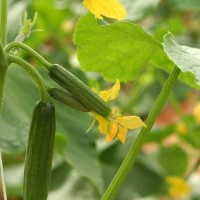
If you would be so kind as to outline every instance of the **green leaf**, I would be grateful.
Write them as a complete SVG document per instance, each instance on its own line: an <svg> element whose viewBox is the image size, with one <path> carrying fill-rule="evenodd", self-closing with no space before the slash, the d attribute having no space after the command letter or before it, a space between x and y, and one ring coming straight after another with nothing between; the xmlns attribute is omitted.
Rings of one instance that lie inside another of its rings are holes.
<svg viewBox="0 0 200 200"><path fill-rule="evenodd" d="M159 158L160 164L164 170L167 176L168 175L182 176L187 168L188 164L188 159L187 155L183 149L176 145L168 147L162 147L160 150L159 154Z"/></svg>
<svg viewBox="0 0 200 200"><path fill-rule="evenodd" d="M164 42L163 47L164 45L164 50L170 59L171 60L177 65L182 72L187 72L186 74L182 74L182 78L181 76L182 81L189 82L190 82L192 86L195 82L199 85L200 85L200 49L183 46L179 45L175 40L172 34L170 33L169 33L164 36Z"/></svg>
<svg viewBox="0 0 200 200"><path fill-rule="evenodd" d="M59 164L53 168L51 175L50 191L51 190L55 190L62 186L66 181L71 171L71 168L67 163L63 162Z"/></svg>
<svg viewBox="0 0 200 200"><path fill-rule="evenodd" d="M99 72L108 80L116 81L114 80L118 79L121 81L127 81L136 78L140 71L142 66L144 65L154 52L157 49L161 46L153 37L149 35L138 25L127 22L119 22L109 25L99 25L96 19L91 14L87 14L79 20L76 26L74 36L74 41L78 48L78 58L80 63L84 70L89 71Z"/></svg>
<svg viewBox="0 0 200 200"><path fill-rule="evenodd" d="M10 66L6 84L3 108L2 117L0 120L0 147L3 152L11 153L24 152L26 147L32 111L37 101L40 98L37 90L30 78L19 66L16 67ZM89 126L91 119L88 114L82 113L66 107L56 102L55 101L57 124L57 133L61 133L65 134L66 139L59 140L62 144L58 150L63 154L63 161L67 162L71 166L83 176L93 182L101 193L103 189L103 183L101 175L101 170L95 145L94 140L95 135L91 133L86 135L85 132Z"/></svg>

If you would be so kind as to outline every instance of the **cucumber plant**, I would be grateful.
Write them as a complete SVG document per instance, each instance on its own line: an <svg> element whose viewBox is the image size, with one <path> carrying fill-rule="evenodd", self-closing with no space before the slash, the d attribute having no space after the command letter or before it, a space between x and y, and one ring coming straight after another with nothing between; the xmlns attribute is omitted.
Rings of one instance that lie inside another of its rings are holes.
<svg viewBox="0 0 200 200"><path fill-rule="evenodd" d="M33 20L28 19L27 13L24 14L24 18L21 25L20 31L13 42L7 43L7 0L0 0L1 4L0 9L1 13L0 26L0 111L2 106L5 82L9 66L14 63L18 65L28 72L34 80L38 88L40 94L40 98L34 109L30 127L29 136L25 160L23 194L24 200L47 200L48 196L54 145L55 130L56 126L55 121L55 108L51 101L54 99L65 105L82 112L90 112L95 116L99 123L102 122L106 126L99 126L103 133L113 139L118 138L122 132L125 139L128 129L133 129L137 126L140 127L142 123L130 123L131 119L136 116L121 116L116 110L112 110L105 100L104 100L84 83L66 69L58 64L49 62L33 49L29 46L23 43L26 38L30 36L37 19L37 13ZM154 105L141 130L136 140L132 145L123 162L101 199L104 200L112 200L122 184L135 161L136 157L140 150L145 138L150 131L161 110L181 71L177 66L175 66ZM151 45L147 45L149 49L156 46L162 50L162 44L147 35L143 29L135 25L132 28L129 23L121 24L122 30L119 24L114 24L115 28L112 27L105 31L114 31L117 36L120 31L126 36L132 31L134 32L129 35L134 38L134 41L139 40L139 45L132 45L137 53L140 45L143 53L142 39L147 40ZM113 13L118 16L116 19L121 19L126 15L122 6L114 1L106 1L106 6L116 5L122 12L115 12L115 9L105 9L112 14L105 15L103 3L96 1L98 6L93 6L93 1L84 0L84 5L100 20L105 16L112 18ZM50 78L62 87L62 89L53 87L46 82L40 72L24 59L20 57L18 52L23 49L39 62L46 70ZM111 95L116 96L118 89ZM128 47L128 58L131 51ZM149 56L144 56L145 61ZM89 19L93 15L88 15ZM128 27L128 31L123 31ZM123 56L126 54L123 50ZM104 27L108 27L107 23ZM169 54L172 52L170 48ZM126 45L129 46L127 41Z"/></svg>
<svg viewBox="0 0 200 200"><path fill-rule="evenodd" d="M29 73L34 80L40 93L40 99L37 103L34 109L30 127L27 149L25 159L23 194L24 200L47 200L51 175L51 171L55 133L55 108L52 102L52 98L79 111L86 112L95 112L107 118L111 112L111 108L94 92L86 85L75 76L59 65L50 63L44 59L41 55L31 48L23 43L24 41L31 33L37 18L37 13L32 21L27 18L27 13L25 12L22 26L19 33L16 37L14 41L7 44L6 33L6 19L3 19L5 23L1 24L0 59L0 108L1 110L3 99L3 95L7 72L8 67L13 63L17 64ZM52 87L46 84L40 73L29 63L18 55L18 52L23 49L40 62L47 70L50 77L64 88L64 90ZM7 10L7 6L6 1L0 1L3 3L1 12Z"/></svg>

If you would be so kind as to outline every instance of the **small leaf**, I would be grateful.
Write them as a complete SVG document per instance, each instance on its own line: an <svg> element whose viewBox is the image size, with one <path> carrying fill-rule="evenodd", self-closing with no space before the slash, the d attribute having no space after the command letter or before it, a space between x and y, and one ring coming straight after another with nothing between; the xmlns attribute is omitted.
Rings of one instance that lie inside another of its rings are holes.
<svg viewBox="0 0 200 200"><path fill-rule="evenodd" d="M58 189L60 187L64 184L65 184L66 181L71 171L71 167L65 162L64 162L57 164L53 169L51 175L50 189L51 191L54 190Z"/></svg>
<svg viewBox="0 0 200 200"><path fill-rule="evenodd" d="M65 147L67 144L67 136L63 134L59 133L58 132L55 136L55 138L54 147L58 154L60 154L62 156L64 155Z"/></svg>
<svg viewBox="0 0 200 200"><path fill-rule="evenodd" d="M183 149L176 145L168 147L162 147L159 153L159 158L160 164L164 170L167 176L168 175L182 176L187 168L188 164L188 159L187 155Z"/></svg>

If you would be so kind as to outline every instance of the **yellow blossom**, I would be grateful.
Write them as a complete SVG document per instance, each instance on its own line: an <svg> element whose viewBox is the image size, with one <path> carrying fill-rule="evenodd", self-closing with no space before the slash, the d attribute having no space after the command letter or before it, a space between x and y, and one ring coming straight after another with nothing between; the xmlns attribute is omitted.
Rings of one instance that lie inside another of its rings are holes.
<svg viewBox="0 0 200 200"><path fill-rule="evenodd" d="M178 133L184 135L188 134L188 130L186 125L184 124L186 123L180 122L179 122L176 127L177 134Z"/></svg>
<svg viewBox="0 0 200 200"><path fill-rule="evenodd" d="M121 141L123 143L125 142L128 129L136 129L140 127L145 125L141 119L139 117L135 116L122 116L118 113L117 109L114 109L111 113L108 118L105 118L95 113L93 113L94 117L95 117L99 124L98 128L101 133L106 134L106 141L109 142L116 138L117 139ZM107 91L103 91L99 92L99 95L105 102L110 101L116 98L120 89L120 82L117 80L113 87L109 90Z"/></svg>
<svg viewBox="0 0 200 200"><path fill-rule="evenodd" d="M126 15L126 11L122 4L118 1L120 0L84 0L83 4L91 13L95 15L95 17L99 19L103 19L103 16L110 18L116 19L120 20L125 18L127 14Z"/></svg>
<svg viewBox="0 0 200 200"><path fill-rule="evenodd" d="M198 103L194 108L193 112L194 116L195 119L197 123L200 123L200 103Z"/></svg>
<svg viewBox="0 0 200 200"><path fill-rule="evenodd" d="M191 192L191 188L190 186L183 178L175 176L168 176L166 180L170 187L169 190L169 195L173 197L184 197Z"/></svg>

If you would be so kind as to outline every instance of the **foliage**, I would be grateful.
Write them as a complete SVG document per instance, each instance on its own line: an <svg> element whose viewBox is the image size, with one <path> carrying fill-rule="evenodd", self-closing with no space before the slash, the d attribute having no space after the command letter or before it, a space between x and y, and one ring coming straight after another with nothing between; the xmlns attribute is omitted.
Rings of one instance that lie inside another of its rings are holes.
<svg viewBox="0 0 200 200"><path fill-rule="evenodd" d="M199 169L200 125L192 112L199 100L199 90L200 74L199 70L200 12L200 1L172 0L167 1L151 0L146 3L141 0L125 0L121 1L127 9L127 18L121 22L106 18L99 20L85 10L81 1L62 0L46 1L19 1L13 0L9 2L8 34L8 41L13 41L20 28L19 17L23 15L25 9L31 17L37 10L38 18L35 29L42 29L42 32L34 32L24 42L42 54L45 58L53 63L59 63L74 74L86 84L99 90L110 88L117 79L122 82L118 98L109 105L117 107L123 115L138 115L145 121L165 81L176 65L181 71L179 79L155 124L142 147L134 165L116 197L116 200L145 198L160 199L169 195L169 186L165 177L176 176L183 178L192 185L196 184L189 193L187 199L200 199L200 193L194 189L200 186L200 178L196 171ZM56 107L57 123L52 175L49 200L78 199L87 199L95 200L100 198L114 176L130 147L135 141L139 133L135 130L129 132L124 145L115 140L108 144L98 132L97 124L85 135L93 119L92 115L79 112L54 101ZM26 148L31 115L36 102L39 98L36 88L31 80L29 75L17 65L11 65L9 69L5 88L3 109L0 120L0 147L3 154L3 159L8 199L22 199L22 171L24 163L24 154ZM22 57L37 68L49 85L59 87L48 78L46 71L25 51L19 51ZM178 128L178 123L183 123L187 130L182 133Z"/></svg>

